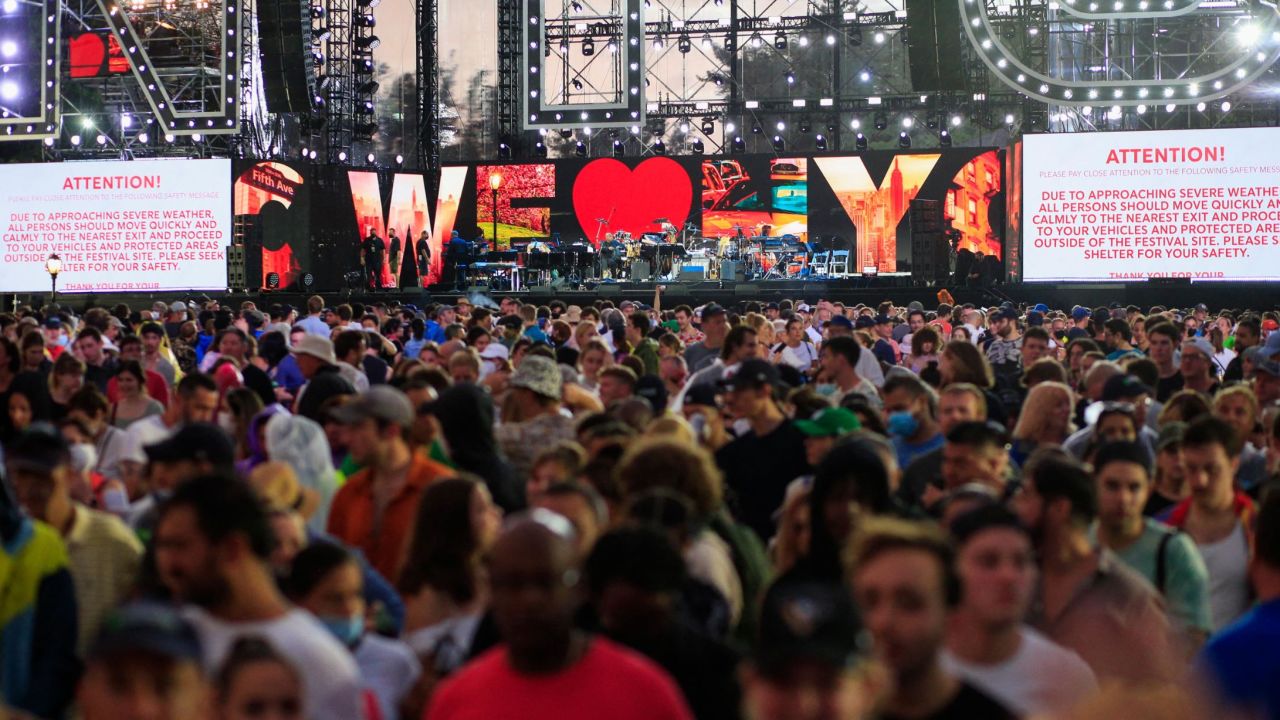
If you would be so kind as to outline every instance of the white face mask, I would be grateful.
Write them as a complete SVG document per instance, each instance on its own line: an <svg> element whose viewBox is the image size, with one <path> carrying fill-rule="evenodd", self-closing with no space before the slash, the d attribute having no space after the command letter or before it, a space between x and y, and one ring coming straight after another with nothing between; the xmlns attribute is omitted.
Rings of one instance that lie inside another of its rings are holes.
<svg viewBox="0 0 1280 720"><path fill-rule="evenodd" d="M76 443L70 445L69 450L71 458L71 466L77 472L84 472L93 469L97 463L97 457L96 448L93 444L87 443Z"/></svg>
<svg viewBox="0 0 1280 720"><path fill-rule="evenodd" d="M109 488L102 493L103 509L114 514L124 514L129 508L129 503L127 495L123 489L117 488Z"/></svg>

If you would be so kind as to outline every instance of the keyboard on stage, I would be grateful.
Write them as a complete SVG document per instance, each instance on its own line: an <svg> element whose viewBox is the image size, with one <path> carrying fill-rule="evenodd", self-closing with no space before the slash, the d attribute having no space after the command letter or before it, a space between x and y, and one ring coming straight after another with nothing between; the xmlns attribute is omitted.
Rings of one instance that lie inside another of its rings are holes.
<svg viewBox="0 0 1280 720"><path fill-rule="evenodd" d="M514 262L493 262L482 261L470 264L470 269L474 271L495 271L514 270L519 266Z"/></svg>
<svg viewBox="0 0 1280 720"><path fill-rule="evenodd" d="M513 250L507 251L492 251L487 253L483 256L485 262L501 263L505 262L514 263L518 260L518 251Z"/></svg>
<svg viewBox="0 0 1280 720"><path fill-rule="evenodd" d="M763 238L763 252L800 252L802 249L799 239L793 236L775 237Z"/></svg>

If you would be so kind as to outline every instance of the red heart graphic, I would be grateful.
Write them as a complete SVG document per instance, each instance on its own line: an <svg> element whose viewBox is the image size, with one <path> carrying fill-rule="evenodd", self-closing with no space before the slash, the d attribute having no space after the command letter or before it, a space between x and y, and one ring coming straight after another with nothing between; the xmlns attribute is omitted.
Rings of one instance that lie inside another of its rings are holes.
<svg viewBox="0 0 1280 720"><path fill-rule="evenodd" d="M680 164L669 158L659 157L645 160L633 169L616 159L599 159L587 164L575 179L573 191L574 210L580 226L594 242L600 240L596 235L600 217L610 220L606 232L626 231L637 237L646 232L661 232L661 228L652 221L663 217L678 228L683 228L691 210L693 185L688 173Z"/></svg>
<svg viewBox="0 0 1280 720"><path fill-rule="evenodd" d="M71 38L69 44L70 66L70 76L74 78L95 77L102 74L106 60L107 51L105 42L102 36L91 32L86 32Z"/></svg>

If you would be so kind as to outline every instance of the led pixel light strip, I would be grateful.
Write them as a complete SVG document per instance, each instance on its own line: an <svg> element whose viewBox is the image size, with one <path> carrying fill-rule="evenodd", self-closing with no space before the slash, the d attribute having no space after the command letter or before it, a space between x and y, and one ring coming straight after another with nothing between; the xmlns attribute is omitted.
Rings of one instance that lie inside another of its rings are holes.
<svg viewBox="0 0 1280 720"><path fill-rule="evenodd" d="M1205 0L1057 0L1050 3L1051 9L1057 9L1070 16L1086 20L1146 19L1181 16L1196 12Z"/></svg>
<svg viewBox="0 0 1280 720"><path fill-rule="evenodd" d="M644 58L645 36L641 0L623 0L622 36L618 40L619 45L616 49L623 67L623 102L588 104L552 104L544 102L546 93L541 92L544 51L545 0L526 0L522 3L523 53L522 67L525 80L522 95L522 126L527 129L547 128L604 127L638 126L645 122L646 113L644 76L646 71ZM595 52L614 52L609 48L599 48Z"/></svg>
<svg viewBox="0 0 1280 720"><path fill-rule="evenodd" d="M22 116L11 114L0 117L0 125L3 129L0 141L17 140L37 140L58 136L60 119L60 103L61 51L62 43L57 40L61 37L61 0L44 0L38 7L44 18L39 43L41 47L40 58L39 114ZM27 4L28 11L37 6ZM31 90L35 88L20 88L20 91Z"/></svg>
<svg viewBox="0 0 1280 720"><path fill-rule="evenodd" d="M1274 2L1262 2L1258 5L1266 9L1265 20L1255 20L1257 31L1252 42L1235 61L1213 72L1199 76L1160 80L1124 80L1100 82L1059 80L1032 69L1024 63L1002 43L992 26L984 0L955 0L959 5L963 25L967 36L984 63L1005 84L1026 96L1051 104L1073 106L1135 106L1153 104L1177 104L1196 103L1226 96L1246 86L1261 75L1280 58L1280 17Z"/></svg>

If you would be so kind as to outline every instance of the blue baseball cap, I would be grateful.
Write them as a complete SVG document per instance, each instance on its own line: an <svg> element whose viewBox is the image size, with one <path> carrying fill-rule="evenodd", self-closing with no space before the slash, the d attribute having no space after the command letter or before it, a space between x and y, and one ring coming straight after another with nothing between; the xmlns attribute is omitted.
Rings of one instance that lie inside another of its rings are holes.
<svg viewBox="0 0 1280 720"><path fill-rule="evenodd" d="M1092 312L1089 308L1078 306L1072 310L1072 316L1073 320L1078 321L1092 316Z"/></svg>
<svg viewBox="0 0 1280 720"><path fill-rule="evenodd" d="M1040 303L1035 305L1032 309L1035 313L1036 312L1043 314L1048 314L1049 308L1045 303Z"/></svg>

